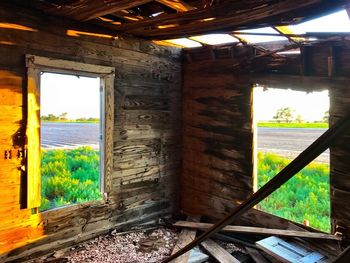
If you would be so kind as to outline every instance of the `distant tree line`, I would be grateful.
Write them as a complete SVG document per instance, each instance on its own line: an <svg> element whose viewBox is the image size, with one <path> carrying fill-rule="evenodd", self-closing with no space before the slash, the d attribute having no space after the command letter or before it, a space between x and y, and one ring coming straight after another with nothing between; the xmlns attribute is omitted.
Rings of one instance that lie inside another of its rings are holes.
<svg viewBox="0 0 350 263"><path fill-rule="evenodd" d="M298 123L303 123L304 121L305 120L301 117L303 116L299 114L295 116L295 110L292 109L288 107L282 107L284 108L279 108L276 113L272 118L278 122L284 122L289 123L293 121L297 122ZM326 111L320 122L323 122L328 123L329 119L329 111Z"/></svg>
<svg viewBox="0 0 350 263"><path fill-rule="evenodd" d="M47 115L41 116L41 120L44 121L69 121L69 119L67 117L68 113L66 112L64 112L57 116L53 114L49 114ZM74 119L74 121L81 122L98 122L99 120L99 118L95 118L91 117L89 118L85 118L81 117L83 118Z"/></svg>

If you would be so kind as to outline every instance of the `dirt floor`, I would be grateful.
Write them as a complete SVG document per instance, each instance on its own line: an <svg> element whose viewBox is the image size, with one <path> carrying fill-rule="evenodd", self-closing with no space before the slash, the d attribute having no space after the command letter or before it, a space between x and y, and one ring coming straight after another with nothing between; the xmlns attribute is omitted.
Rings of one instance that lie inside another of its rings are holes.
<svg viewBox="0 0 350 263"><path fill-rule="evenodd" d="M157 263L168 257L171 253L178 239L179 232L171 229L161 227L161 228L143 231L136 231L125 234L113 231L109 234L100 236L94 239L87 241L69 249L57 251L47 256L36 259L31 263L63 263L67 262L72 263ZM242 254L243 250L231 243L216 241L231 254L237 253ZM216 262L209 259L206 263Z"/></svg>
<svg viewBox="0 0 350 263"><path fill-rule="evenodd" d="M58 251L46 257L34 260L33 263L56 262L62 262L80 263L84 262L97 263L119 263L160 262L165 258L170 255L173 248L178 238L178 234L176 231L164 228L159 228L149 231L137 231L122 235L113 230L110 234L101 236L83 243L75 247L65 251Z"/></svg>

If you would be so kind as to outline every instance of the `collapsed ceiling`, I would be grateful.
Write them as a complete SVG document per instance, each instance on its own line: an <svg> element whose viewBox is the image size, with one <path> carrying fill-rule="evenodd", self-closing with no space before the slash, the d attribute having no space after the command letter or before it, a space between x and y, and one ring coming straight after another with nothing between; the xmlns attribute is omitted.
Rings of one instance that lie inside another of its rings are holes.
<svg viewBox="0 0 350 263"><path fill-rule="evenodd" d="M230 33L238 30L271 26L283 26L298 23L318 16L336 11L350 4L350 0L279 0L163 0L105 0L101 1L91 0L28 0L26 5L40 10L48 14L64 17L79 21L85 21L92 24L96 24L113 30L118 34L125 33L154 40L171 39L213 33ZM23 4L23 0L17 2Z"/></svg>

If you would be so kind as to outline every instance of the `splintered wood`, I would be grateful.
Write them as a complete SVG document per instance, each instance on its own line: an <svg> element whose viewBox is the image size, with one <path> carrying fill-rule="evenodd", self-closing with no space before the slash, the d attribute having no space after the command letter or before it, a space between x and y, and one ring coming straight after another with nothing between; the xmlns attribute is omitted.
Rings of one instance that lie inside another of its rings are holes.
<svg viewBox="0 0 350 263"><path fill-rule="evenodd" d="M239 261L235 258L228 252L223 248L211 239L207 239L201 243L201 246L203 246L218 262L223 263L240 263L240 261Z"/></svg>
<svg viewBox="0 0 350 263"><path fill-rule="evenodd" d="M180 233L178 241L174 247L172 254L174 254L181 249L191 242L196 238L196 230L188 229L182 229L181 233ZM185 253L181 256L173 260L172 263L187 263L189 259L190 255L190 252L186 252L188 253ZM200 218L198 217L188 217L188 220L193 221L199 221Z"/></svg>

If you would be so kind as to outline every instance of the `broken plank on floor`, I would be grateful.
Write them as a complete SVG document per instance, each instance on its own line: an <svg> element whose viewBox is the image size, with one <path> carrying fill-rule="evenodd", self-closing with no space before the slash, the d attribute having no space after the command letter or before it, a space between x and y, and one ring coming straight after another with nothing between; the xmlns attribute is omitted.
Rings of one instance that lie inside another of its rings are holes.
<svg viewBox="0 0 350 263"><path fill-rule="evenodd" d="M206 251L207 250L218 262L223 263L240 263L240 261L239 261L235 258L228 252L223 248L211 239L207 239L201 243L201 247L202 245Z"/></svg>
<svg viewBox="0 0 350 263"><path fill-rule="evenodd" d="M272 229L256 227L238 226L229 225L224 227L221 231L225 232L240 233L249 234L272 235L280 236L299 237L307 238L322 239L336 240L340 240L343 238L340 236L332 235L328 234L304 231L284 230L280 229ZM196 222L179 221L174 224L174 226L179 227L184 227L196 229L206 230L213 226L213 224Z"/></svg>
<svg viewBox="0 0 350 263"><path fill-rule="evenodd" d="M196 236L196 230L188 229L182 229L181 234L180 232L179 238L173 249L172 254L176 253L178 251L194 240ZM181 256L173 260L172 263L188 263L190 256L190 251L186 253L185 253ZM200 217L190 217L190 215L187 219L187 220L192 221L199 221L200 219Z"/></svg>

